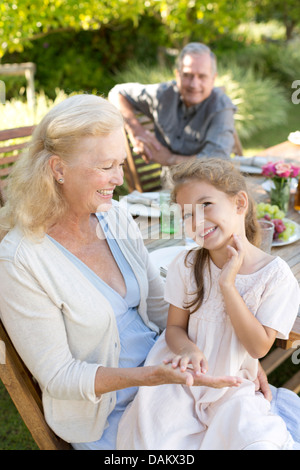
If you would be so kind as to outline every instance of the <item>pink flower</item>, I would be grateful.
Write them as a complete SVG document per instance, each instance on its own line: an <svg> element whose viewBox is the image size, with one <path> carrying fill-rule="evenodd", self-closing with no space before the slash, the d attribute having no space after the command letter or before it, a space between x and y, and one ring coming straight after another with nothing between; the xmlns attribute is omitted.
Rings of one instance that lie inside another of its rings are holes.
<svg viewBox="0 0 300 470"><path fill-rule="evenodd" d="M292 168L290 164L286 163L279 162L275 164L276 175L283 178L288 178L290 177L292 172Z"/></svg>
<svg viewBox="0 0 300 470"><path fill-rule="evenodd" d="M280 161L278 162L274 162L276 163L269 162L265 165L262 168L262 174L267 177L272 178L276 177L283 178L295 178L299 175L300 171L300 167L295 166L288 163L282 162L284 161Z"/></svg>
<svg viewBox="0 0 300 470"><path fill-rule="evenodd" d="M300 167L295 167L297 166L292 165L292 172L291 177L295 178L299 175L300 171Z"/></svg>
<svg viewBox="0 0 300 470"><path fill-rule="evenodd" d="M274 164L271 162L268 163L262 167L262 174L267 177L271 177L275 176L276 173L275 168L275 164Z"/></svg>

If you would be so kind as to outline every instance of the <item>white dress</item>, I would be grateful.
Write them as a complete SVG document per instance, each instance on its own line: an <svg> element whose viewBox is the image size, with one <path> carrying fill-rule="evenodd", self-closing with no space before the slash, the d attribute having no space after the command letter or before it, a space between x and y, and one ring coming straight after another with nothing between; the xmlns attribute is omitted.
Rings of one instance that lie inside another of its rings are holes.
<svg viewBox="0 0 300 470"><path fill-rule="evenodd" d="M240 387L216 389L202 386L165 385L152 387L141 387L132 404L127 408L120 422L117 443L117 449L172 450L241 450L254 444L269 443L270 448L292 449L293 441L281 417L270 414L270 404L261 393L256 393L253 381L257 377L258 360L252 358L238 339L226 313L218 281L220 269L210 261L210 275L208 267L204 270L205 296L200 309L190 315L188 331L189 336L205 354L209 367L208 374L214 376L233 375L245 379ZM249 309L263 325L275 329L279 338L287 338L296 318L300 301L299 286L288 265L280 258L276 257L269 264L253 274L236 276L236 286ZM182 253L169 265L165 294L166 301L182 309L185 302L191 300L195 287L192 268L184 264L186 253ZM163 332L149 354L145 365L160 364L169 352ZM189 262L196 255L193 251L189 256Z"/></svg>

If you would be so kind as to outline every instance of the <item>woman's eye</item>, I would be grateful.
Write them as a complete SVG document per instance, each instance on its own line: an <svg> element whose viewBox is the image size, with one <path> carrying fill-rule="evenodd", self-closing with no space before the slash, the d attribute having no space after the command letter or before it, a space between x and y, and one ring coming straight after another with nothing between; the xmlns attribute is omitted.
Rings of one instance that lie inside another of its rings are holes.
<svg viewBox="0 0 300 470"><path fill-rule="evenodd" d="M99 169L105 171L107 171L113 169L114 165L112 163L112 165L108 167L102 167L97 169ZM124 162L120 164L119 163L119 167L122 167L123 168L125 164Z"/></svg>
<svg viewBox="0 0 300 470"><path fill-rule="evenodd" d="M191 213L187 213L183 215L183 220L187 220L188 218L192 217L192 214Z"/></svg>
<svg viewBox="0 0 300 470"><path fill-rule="evenodd" d="M98 167L98 170L103 171L108 171L112 169L114 167L112 165L108 167Z"/></svg>

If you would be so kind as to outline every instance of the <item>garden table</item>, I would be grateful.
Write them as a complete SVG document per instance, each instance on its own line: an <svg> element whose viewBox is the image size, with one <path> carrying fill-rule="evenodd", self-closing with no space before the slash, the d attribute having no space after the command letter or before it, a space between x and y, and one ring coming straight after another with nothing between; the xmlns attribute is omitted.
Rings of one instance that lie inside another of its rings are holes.
<svg viewBox="0 0 300 470"><path fill-rule="evenodd" d="M270 147L262 151L257 154L259 156L269 157L270 161L274 157L277 159L282 159L288 161L292 161L292 162L300 164L300 145L297 145L289 141L285 141Z"/></svg>

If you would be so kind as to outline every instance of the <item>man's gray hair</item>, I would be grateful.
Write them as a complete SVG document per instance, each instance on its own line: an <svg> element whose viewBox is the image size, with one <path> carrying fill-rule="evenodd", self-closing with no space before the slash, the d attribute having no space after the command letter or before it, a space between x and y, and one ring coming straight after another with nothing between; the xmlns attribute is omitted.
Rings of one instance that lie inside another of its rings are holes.
<svg viewBox="0 0 300 470"><path fill-rule="evenodd" d="M183 59L186 55L199 55L208 54L211 58L212 69L212 73L214 76L217 72L217 60L215 55L208 46L198 42L192 42L188 44L181 50L181 51L177 59L176 66L177 70L181 70Z"/></svg>

